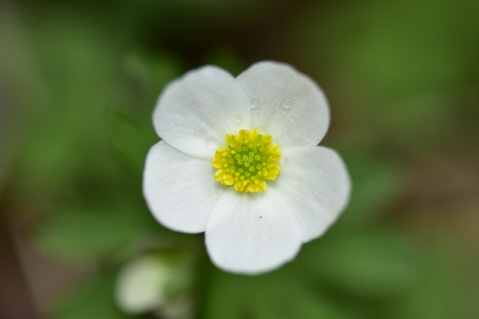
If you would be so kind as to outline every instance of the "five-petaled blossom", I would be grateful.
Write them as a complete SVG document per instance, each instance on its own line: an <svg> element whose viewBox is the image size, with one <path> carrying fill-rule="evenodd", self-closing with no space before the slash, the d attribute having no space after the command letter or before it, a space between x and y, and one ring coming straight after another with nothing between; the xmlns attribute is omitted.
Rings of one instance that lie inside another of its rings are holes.
<svg viewBox="0 0 479 319"><path fill-rule="evenodd" d="M308 77L286 64L266 61L255 64L235 78L219 67L207 66L189 72L167 86L160 97L153 115L154 126L162 141L152 147L147 157L144 173L144 192L148 205L154 216L163 225L174 230L189 233L205 232L205 240L208 253L216 266L232 273L257 274L272 270L293 259L303 243L321 236L336 219L348 202L351 184L347 170L340 157L332 150L318 145L326 133L330 119L327 101L320 88Z"/></svg>

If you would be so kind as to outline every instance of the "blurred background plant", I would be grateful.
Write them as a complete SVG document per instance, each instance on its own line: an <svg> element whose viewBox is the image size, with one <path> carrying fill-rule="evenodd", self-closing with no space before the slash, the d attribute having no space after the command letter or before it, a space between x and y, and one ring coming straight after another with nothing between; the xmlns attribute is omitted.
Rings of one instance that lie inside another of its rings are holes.
<svg viewBox="0 0 479 319"><path fill-rule="evenodd" d="M257 318L418 318L422 319L475 318L479 315L479 128L479 2L467 0L445 1L420 0L388 1L371 0L327 1L225 1L215 0L111 1L4 0L0 5L0 277L0 318L195 318L228 319ZM236 75L252 63L262 59L284 60L315 79L323 88L331 102L332 126L323 144L337 148L346 159L354 184L351 203L340 219L325 236L304 246L297 259L278 270L262 276L250 277L227 274L212 266L204 251L203 236L174 233L158 225L147 210L140 190L145 152L158 141L150 120L156 98L166 83L192 68L215 63Z"/></svg>

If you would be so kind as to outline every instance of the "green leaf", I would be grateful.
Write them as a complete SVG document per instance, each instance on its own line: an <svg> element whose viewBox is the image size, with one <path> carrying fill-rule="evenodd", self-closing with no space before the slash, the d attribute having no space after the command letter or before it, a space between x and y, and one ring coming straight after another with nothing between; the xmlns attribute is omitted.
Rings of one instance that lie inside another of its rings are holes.
<svg viewBox="0 0 479 319"><path fill-rule="evenodd" d="M247 66L241 62L241 57L237 56L236 52L232 50L227 47L218 47L211 50L206 58L205 64L211 64L216 65L228 71L234 75L239 75L243 71L244 71Z"/></svg>
<svg viewBox="0 0 479 319"><path fill-rule="evenodd" d="M95 22L90 20L91 16L86 20L78 20L79 16L74 15L56 14L54 10L47 10L28 23L34 25L31 31L32 47L39 70L38 81L41 85L36 95L31 98L35 103L22 105L22 112L28 117L23 126L15 175L14 182L18 184L19 191L27 194L29 199L36 197L43 198L45 194L63 190L71 185L71 181L76 178L79 171L86 172L85 164L102 172L109 171L108 155L104 150L104 130L102 120L105 106L114 105L123 99L126 90L122 90L118 64L118 51L110 36Z"/></svg>
<svg viewBox="0 0 479 319"><path fill-rule="evenodd" d="M48 318L55 319L84 319L88 318L103 319L114 319L131 318L120 311L117 307L114 298L114 294L116 274L112 273L108 273L101 276L99 275L79 284L66 293L59 297L48 311Z"/></svg>
<svg viewBox="0 0 479 319"><path fill-rule="evenodd" d="M428 231L424 235L424 229L419 229L420 233L416 235L416 245L426 246L427 253L424 259L426 271L422 274L416 289L396 300L393 305L391 318L397 319L408 318L441 319L457 318L466 319L475 319L478 313L479 279L477 275L477 268L479 257L475 252L474 245L466 240L462 236L467 227L457 228L451 225L457 221L434 219L434 225L430 225ZM427 243L422 242L427 237ZM437 214L436 210L432 213ZM425 213L419 211L416 213Z"/></svg>
<svg viewBox="0 0 479 319"><path fill-rule="evenodd" d="M307 281L303 281L301 277L283 269L266 275L250 277L227 274L219 271L214 276L206 302L205 309L205 318L212 319L240 319L244 318L281 319L300 318L305 319L312 318L345 318L340 310L332 304L317 291L313 290Z"/></svg>
<svg viewBox="0 0 479 319"><path fill-rule="evenodd" d="M378 222L381 218L385 217L387 207L392 204L394 200L398 198L405 186L405 178L404 169L400 164L390 161L381 160L367 153L361 152L347 153L343 152L352 181L352 192L350 202L340 218L337 224L333 226L332 231L340 233L354 229L360 229Z"/></svg>
<svg viewBox="0 0 479 319"><path fill-rule="evenodd" d="M126 114L115 110L108 110L105 117L109 140L109 148L114 159L127 174L133 180L140 186L144 164L149 148L160 140L154 133L151 125L148 133L140 124L136 123L134 118L130 117Z"/></svg>
<svg viewBox="0 0 479 319"><path fill-rule="evenodd" d="M152 233L156 228L160 229L157 223L153 221L152 217L145 207L129 202L119 200L117 204L109 204L94 206L78 206L74 207L68 206L62 207L57 211L40 222L34 234L36 243L42 251L73 261L91 260L104 256L112 256L122 248Z"/></svg>
<svg viewBox="0 0 479 319"><path fill-rule="evenodd" d="M330 241L319 246L310 258L313 262L308 271L320 273L315 276L324 279L341 291L357 296L384 299L409 292L417 286L419 278L423 271L422 258L404 238L395 234L393 230L385 230L338 238Z"/></svg>

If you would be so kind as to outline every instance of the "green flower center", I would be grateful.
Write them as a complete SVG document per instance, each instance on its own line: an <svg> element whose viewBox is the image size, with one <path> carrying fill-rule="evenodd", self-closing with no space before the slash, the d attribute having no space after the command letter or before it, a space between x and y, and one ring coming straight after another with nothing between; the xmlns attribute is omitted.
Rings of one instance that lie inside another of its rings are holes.
<svg viewBox="0 0 479 319"><path fill-rule="evenodd" d="M281 157L280 148L277 144L271 144L273 140L272 136L268 134L262 135L258 129L249 130L240 130L238 135L228 134L225 138L227 145L218 149L211 163L217 170L214 175L215 180L219 181L224 185L233 185L236 191L247 193L252 192L262 192L266 190L267 185L266 180L275 180L281 169L278 163Z"/></svg>

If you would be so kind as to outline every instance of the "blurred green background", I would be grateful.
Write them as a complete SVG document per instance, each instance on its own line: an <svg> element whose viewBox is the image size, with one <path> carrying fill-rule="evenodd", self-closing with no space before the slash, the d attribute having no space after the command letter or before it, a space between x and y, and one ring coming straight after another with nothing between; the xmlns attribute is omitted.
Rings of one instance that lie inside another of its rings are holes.
<svg viewBox="0 0 479 319"><path fill-rule="evenodd" d="M111 1L5 0L0 3L0 279L0 318L146 318L253 319L312 318L475 319L479 314L479 2L473 0L435 1L430 0L268 1L173 0ZM146 152L157 140L150 118L156 100L165 84L192 68L207 64L219 65L236 75L256 61L267 59L288 62L317 81L329 97L332 115L331 129L322 144L335 148L345 157L354 185L350 206L323 238L304 245L297 259L278 270L255 278L228 274L212 266L204 251L203 236L174 233L158 225L147 210L141 192L141 177ZM164 291L167 297L152 311L132 315L124 312L114 297L120 272L127 263L150 254L172 265Z"/></svg>

